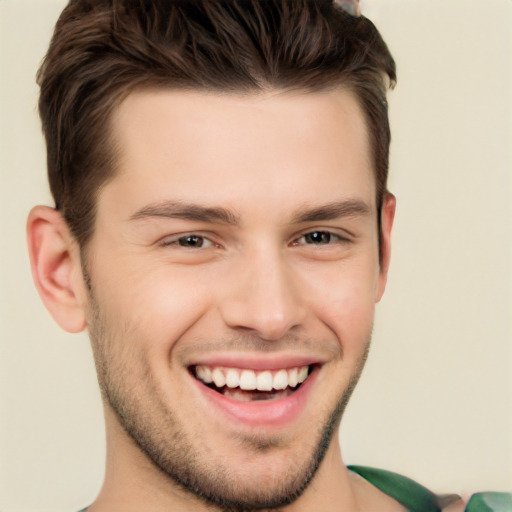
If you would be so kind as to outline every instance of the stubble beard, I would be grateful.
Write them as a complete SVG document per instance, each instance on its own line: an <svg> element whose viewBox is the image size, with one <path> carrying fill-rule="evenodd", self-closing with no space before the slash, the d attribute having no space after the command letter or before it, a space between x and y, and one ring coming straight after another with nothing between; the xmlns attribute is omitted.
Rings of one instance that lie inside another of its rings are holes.
<svg viewBox="0 0 512 512"><path fill-rule="evenodd" d="M159 420L150 414L144 414L145 403L160 396L148 368L144 367L143 377L149 385L148 393L140 396L127 384L126 379L132 372L125 360L121 366L110 349L113 344L113 333L109 330L107 320L103 317L90 288L89 330L100 388L104 403L114 412L121 427L154 466L180 488L206 504L227 512L245 512L267 510L275 510L292 503L301 496L319 469L339 424L344 411L364 367L370 347L371 331L367 337L365 349L353 374L330 412L325 413L326 419L311 435L317 438L310 453L298 464L290 464L289 468L271 488L252 481L252 486L244 486L227 466L220 468L213 463L207 464L202 457L202 452L193 442L189 433L161 398L158 405ZM260 438L256 437L235 440L254 453L263 453L279 445L279 439Z"/></svg>

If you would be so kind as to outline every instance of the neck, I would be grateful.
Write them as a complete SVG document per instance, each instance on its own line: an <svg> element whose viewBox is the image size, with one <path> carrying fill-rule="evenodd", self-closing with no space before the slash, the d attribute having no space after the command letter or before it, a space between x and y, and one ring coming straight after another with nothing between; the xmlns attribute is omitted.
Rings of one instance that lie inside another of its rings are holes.
<svg viewBox="0 0 512 512"><path fill-rule="evenodd" d="M104 483L100 493L88 512L132 512L143 510L154 512L168 512L174 510L200 512L213 512L216 508L205 503L183 489L154 465L112 417L112 412L105 411L107 422L107 448L106 469ZM360 509L357 503L357 495L358 483L347 469L343 462L337 433L335 433L324 458L315 476L306 490L296 501L280 510L288 512L303 512L314 510L332 510L355 511Z"/></svg>

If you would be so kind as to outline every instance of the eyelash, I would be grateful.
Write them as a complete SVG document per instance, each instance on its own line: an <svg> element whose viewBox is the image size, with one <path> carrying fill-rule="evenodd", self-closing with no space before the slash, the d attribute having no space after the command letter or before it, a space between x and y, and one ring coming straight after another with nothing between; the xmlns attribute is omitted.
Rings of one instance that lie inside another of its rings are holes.
<svg viewBox="0 0 512 512"><path fill-rule="evenodd" d="M190 239L196 239L200 240L204 243L206 241L210 243L210 247L213 247L217 245L206 236L193 233L186 234L178 237L174 237L163 240L161 245L164 247L174 246L192 249L202 249L206 248L201 245L201 247L187 246L182 244L181 242Z"/></svg>
<svg viewBox="0 0 512 512"><path fill-rule="evenodd" d="M349 238L332 232L328 230L313 230L303 234L292 242L291 246L310 245L316 247L328 246L336 244L342 244L351 242ZM218 247L220 246L206 236L194 233L190 233L175 237L164 239L161 244L164 247L176 246L191 249L204 249L214 247ZM195 239L199 242L201 242L201 246L197 247L184 245L182 242L188 239ZM308 237L310 241L312 236L317 236L319 235L324 238L318 242L320 243L302 243L300 242L303 238L305 242ZM204 242L207 242L207 247L204 247ZM326 236L328 240L324 240Z"/></svg>
<svg viewBox="0 0 512 512"><path fill-rule="evenodd" d="M327 241L319 241L320 243L305 244L303 245L322 246L326 246L336 244L345 243L349 242L349 239L340 235L327 230L315 230L303 234L299 238L294 241L293 245L299 245L299 240L303 239L317 235L328 236Z"/></svg>

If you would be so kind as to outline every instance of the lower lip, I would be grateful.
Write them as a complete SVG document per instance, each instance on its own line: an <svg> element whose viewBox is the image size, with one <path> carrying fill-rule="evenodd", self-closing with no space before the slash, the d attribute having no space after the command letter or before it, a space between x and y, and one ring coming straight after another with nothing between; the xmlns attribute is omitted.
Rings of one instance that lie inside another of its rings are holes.
<svg viewBox="0 0 512 512"><path fill-rule="evenodd" d="M199 390L209 403L236 422L245 424L250 427L276 427L285 426L295 421L306 407L309 395L317 376L319 370L315 369L296 391L287 397L271 400L249 401L240 401L223 395L206 386L199 380L191 377Z"/></svg>

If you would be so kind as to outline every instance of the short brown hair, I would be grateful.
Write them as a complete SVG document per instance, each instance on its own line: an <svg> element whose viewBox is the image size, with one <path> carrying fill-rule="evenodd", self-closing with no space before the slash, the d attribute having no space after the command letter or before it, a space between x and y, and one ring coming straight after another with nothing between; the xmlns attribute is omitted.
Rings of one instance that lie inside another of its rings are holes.
<svg viewBox="0 0 512 512"><path fill-rule="evenodd" d="M339 86L348 88L356 95L366 118L377 186L377 206L379 210L386 190L390 136L385 89L396 80L395 64L387 47L374 25L364 17L352 17L331 0L71 0L59 18L48 52L37 75L40 92L39 108L47 145L48 172L50 185L57 209L61 211L78 243L83 249L93 233L97 192L115 173L115 146L110 136L109 121L112 112L129 93L136 89L153 87L249 93L270 88L317 91Z"/></svg>

